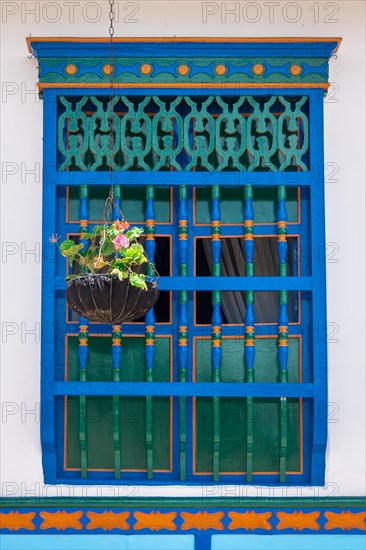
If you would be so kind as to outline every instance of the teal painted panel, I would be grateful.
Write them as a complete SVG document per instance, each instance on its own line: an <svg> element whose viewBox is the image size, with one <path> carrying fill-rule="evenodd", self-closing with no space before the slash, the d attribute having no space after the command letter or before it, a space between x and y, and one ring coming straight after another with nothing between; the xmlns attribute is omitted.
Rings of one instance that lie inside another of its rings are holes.
<svg viewBox="0 0 366 550"><path fill-rule="evenodd" d="M2 535L1 540L1 550L73 550L78 549L82 550L86 549L91 550L190 550L194 549L194 535L135 535L131 536L121 535Z"/></svg>
<svg viewBox="0 0 366 550"><path fill-rule="evenodd" d="M242 187L227 187L221 186L220 194L221 221L225 224L243 224L244 200L244 191ZM265 187L261 188L253 186L253 199L254 223L276 223L277 196L277 189L272 187ZM197 187L195 204L196 218L195 223L211 225L211 196L209 187ZM287 187L287 195L286 206L288 214L288 222L297 222L298 192L297 188Z"/></svg>
<svg viewBox="0 0 366 550"><path fill-rule="evenodd" d="M145 199L146 191L145 186L138 186L134 187L128 186L121 186L121 207L124 215L127 220L132 223L144 223L145 219ZM104 209L104 204L108 194L109 189L104 186L96 186L90 185L88 188L88 197L89 221L100 221L101 215ZM171 221L170 216L170 189L166 187L154 187L154 201L156 213L156 223L168 223ZM69 186L68 217L70 221L79 221L79 188Z"/></svg>
<svg viewBox="0 0 366 550"><path fill-rule="evenodd" d="M366 546L366 540L365 536L359 535L302 535L278 535L274 536L260 535L212 535L211 550L295 550L334 550L365 550Z"/></svg>
<svg viewBox="0 0 366 550"><path fill-rule="evenodd" d="M93 469L114 470L113 425L113 399L109 397L87 397L87 434L88 468ZM120 428L122 469L133 470L146 470L146 400L142 397L120 397ZM166 397L155 397L152 399L154 468L158 470L170 470L170 399ZM145 338L122 336L121 382L142 382L146 380L145 357ZM87 381L112 381L111 337L97 337L89 336L89 357L87 371ZM69 397L67 401L67 468L80 468L79 421L79 397ZM154 366L154 381L159 382L168 382L170 378L169 368L170 364L170 338L155 338L156 354ZM78 380L79 367L78 362L78 337L68 337L68 380Z"/></svg>
<svg viewBox="0 0 366 550"><path fill-rule="evenodd" d="M280 399L256 399L252 401L254 407L253 440L253 466L255 472L275 472L279 471L280 437ZM220 472L244 472L246 468L246 399L220 398ZM197 398L195 423L196 429L196 470L200 473L212 472L213 422L213 400L209 398ZM257 338L255 342L256 349L255 366L255 382L279 383L279 372L277 352L277 338ZM237 338L226 338L222 342L221 382L244 382L244 340ZM300 407L298 399L288 399L288 433L287 472L298 472L300 467ZM203 339L196 342L196 378L198 382L212 382L212 372L210 352L211 348L211 340ZM299 381L299 339L289 338L289 381L295 383Z"/></svg>
<svg viewBox="0 0 366 550"><path fill-rule="evenodd" d="M266 383L279 382L279 371L277 353L278 348L277 343L277 338L272 338L256 338L255 343L256 354L254 366L255 376L255 382L261 382ZM241 338L223 338L222 344L221 382L244 382L244 340ZM197 382L208 382L212 381L211 353L211 339L202 339L196 341L196 378ZM288 344L289 354L288 366L289 382L296 383L299 381L299 338L289 338Z"/></svg>
<svg viewBox="0 0 366 550"><path fill-rule="evenodd" d="M87 381L112 381L112 361L111 357L112 341L112 337L95 336L89 335L88 343L89 351L89 355L87 369ZM131 382L138 381L145 381L146 374L145 365L145 337L134 337L122 335L122 348L121 381ZM155 341L156 353L156 360L154 366L154 381L161 382L165 382L169 381L169 369L170 361L169 356L170 342L169 338L157 337ZM79 340L78 336L70 336L68 339L68 363L67 368L68 375L67 380L72 381L79 380L79 363L78 356Z"/></svg>

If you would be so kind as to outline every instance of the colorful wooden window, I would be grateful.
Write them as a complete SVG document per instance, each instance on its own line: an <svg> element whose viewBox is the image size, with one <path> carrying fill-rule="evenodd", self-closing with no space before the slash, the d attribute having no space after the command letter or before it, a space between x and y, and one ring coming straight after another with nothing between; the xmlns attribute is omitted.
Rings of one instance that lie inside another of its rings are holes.
<svg viewBox="0 0 366 550"><path fill-rule="evenodd" d="M323 95L327 85L328 58L338 45L337 39L289 41L228 41L219 44L183 40L172 43L121 41L116 45L115 86L113 102L102 67L109 55L109 43L29 39L29 43L40 61L40 86L44 100L44 241L54 232L78 240L81 229L99 224L110 183L109 168L112 164L114 195L128 220L144 228L146 251L160 274L160 297L154 309L138 321L120 326L81 322L66 306L64 278L68 269L64 260L49 253L43 263L42 403L45 411L54 410L54 423L46 415L42 423L43 464L46 483L196 484L221 483L308 485L324 483L327 412L324 234L323 137ZM113 145L109 140L109 110L113 110ZM71 75L63 70L73 60L78 70ZM188 72L178 70L189 56ZM143 55L150 72L140 68Z"/></svg>

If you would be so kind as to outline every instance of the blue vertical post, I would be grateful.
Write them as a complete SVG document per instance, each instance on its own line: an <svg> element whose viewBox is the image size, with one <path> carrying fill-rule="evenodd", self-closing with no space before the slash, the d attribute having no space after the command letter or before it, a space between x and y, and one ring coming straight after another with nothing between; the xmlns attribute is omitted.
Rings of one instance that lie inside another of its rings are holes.
<svg viewBox="0 0 366 550"><path fill-rule="evenodd" d="M323 89L314 89L309 92L310 98L310 161L312 176L310 191L311 247L313 254L311 263L313 283L312 304L313 332L312 360L313 370L313 432L311 474L311 485L324 485L325 477L325 454L327 439L327 329L326 306L326 265L325 260L324 175L323 116ZM319 254L313 253L319 250Z"/></svg>
<svg viewBox="0 0 366 550"><path fill-rule="evenodd" d="M246 381L250 383L254 382L255 341L255 326L254 303L254 291L248 289L245 295L246 309L244 322L245 324L245 342L244 353L246 373ZM244 243L245 265L245 277L254 277L254 221L253 198L253 189L251 185L246 185L244 195ZM252 482L253 472L253 398L248 396L246 400L247 406L246 467L247 472L246 476L248 482Z"/></svg>
<svg viewBox="0 0 366 550"><path fill-rule="evenodd" d="M121 453L120 430L120 399L118 395L114 395L113 398L113 437L114 459L114 475L115 479L121 479ZM118 383L121 379L120 373L122 356L122 325L114 325L112 328L112 352L111 350L112 361L113 381ZM121 185L113 185L113 198L114 202L112 212L112 217L113 221L119 220L121 216Z"/></svg>
<svg viewBox="0 0 366 550"><path fill-rule="evenodd" d="M288 303L288 290L280 290L279 295L278 339L278 358L280 373L280 383L288 383L288 313L287 309ZM280 185L278 189L277 226L278 241L277 246L279 260L279 264L278 268L280 277L287 277L288 272L287 267L288 244L287 239L287 220L286 197L286 189L285 185ZM288 420L287 399L281 396L280 401L280 482L285 482L286 478L286 463L288 432L287 426Z"/></svg>
<svg viewBox="0 0 366 550"><path fill-rule="evenodd" d="M188 290L179 290L179 318L178 349L179 371L179 381L183 383L187 381L188 334L188 316L187 312L188 294ZM179 187L179 225L178 229L179 247L179 276L184 277L188 275L188 223L187 200L187 188L184 184ZM179 396L180 439L180 480L186 480L186 400L184 396Z"/></svg>
<svg viewBox="0 0 366 550"><path fill-rule="evenodd" d="M54 385L55 379L55 301L56 247L54 247L54 256L44 258L42 265L42 319L41 360L41 424L42 460L45 483L56 484L55 421ZM57 131L57 95L55 90L46 89L43 93L44 102L43 143L43 197L42 220L43 252L49 247L49 237L56 234L56 153ZM54 416L50 421L50 400Z"/></svg>
<svg viewBox="0 0 366 550"><path fill-rule="evenodd" d="M81 458L81 476L83 479L87 478L88 453L87 452L87 399L85 395L80 395L79 400L79 438ZM84 383L87 379L87 366L89 353L88 342L88 320L79 316L79 348L78 352L79 362L79 380ZM88 185L82 184L79 188L79 226L80 233L88 232L89 209L88 208ZM85 247L81 250L86 250L90 241L81 238L80 243Z"/></svg>
<svg viewBox="0 0 366 550"><path fill-rule="evenodd" d="M213 308L212 319L212 338L211 343L212 377L214 383L221 380L222 339L221 294L221 290L214 290L212 293L212 304ZM211 229L212 275L215 277L221 275L221 266L220 262L221 252L221 220L220 197L220 187L217 185L213 185L211 191ZM214 433L213 454L213 477L214 481L218 481L220 476L220 398L217 396L213 398L213 429Z"/></svg>
<svg viewBox="0 0 366 550"><path fill-rule="evenodd" d="M146 253L150 263L147 267L147 276L154 276L154 263L156 247L155 236L155 217L154 194L154 189L153 185L146 185L146 212L145 216L146 228ZM146 313L145 324L146 333L145 342L146 374L146 382L153 382L154 378L153 374L155 353L155 319L154 308L152 308ZM153 425L152 396L146 396L146 438L147 460L147 479L153 479Z"/></svg>

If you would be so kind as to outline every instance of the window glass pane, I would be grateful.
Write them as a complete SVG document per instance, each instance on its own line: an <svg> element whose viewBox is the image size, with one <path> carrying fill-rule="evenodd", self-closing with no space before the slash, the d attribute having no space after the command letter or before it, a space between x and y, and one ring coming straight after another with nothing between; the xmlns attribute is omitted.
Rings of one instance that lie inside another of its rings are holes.
<svg viewBox="0 0 366 550"><path fill-rule="evenodd" d="M278 238L274 236L270 237L254 236L254 268L255 276L279 276L278 267L279 261L277 248ZM220 260L222 276L245 276L244 237L221 237L221 244L222 247ZM195 239L195 267L197 276L211 276L212 272L212 262L211 237ZM297 254L298 246L298 238L290 236L287 239L288 247L287 262L288 276L293 276L298 268Z"/></svg>
<svg viewBox="0 0 366 550"><path fill-rule="evenodd" d="M246 308L245 301L245 292L235 291L221 291L221 305L220 309L222 320L222 324L243 324L245 317ZM254 310L255 324L266 324L268 323L277 324L278 320L279 312L278 292L255 292ZM213 311L212 300L212 293L205 291L199 291L194 293L195 319L195 323L199 325L211 325ZM295 323L299 321L300 309L300 292L289 291L288 296L288 304L287 308L289 323Z"/></svg>

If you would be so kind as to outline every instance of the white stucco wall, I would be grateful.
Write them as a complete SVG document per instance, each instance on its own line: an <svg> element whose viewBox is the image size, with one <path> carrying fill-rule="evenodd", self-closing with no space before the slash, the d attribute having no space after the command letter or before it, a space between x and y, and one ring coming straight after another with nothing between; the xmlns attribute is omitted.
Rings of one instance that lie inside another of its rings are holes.
<svg viewBox="0 0 366 550"><path fill-rule="evenodd" d="M1 491L3 496L29 496L74 495L147 495L184 496L259 495L348 496L365 494L365 435L364 274L365 234L364 222L365 86L364 35L365 5L363 1L314 2L310 1L286 2L282 1L246 2L154 1L119 2L118 36L315 36L343 36L343 41L337 59L330 62L330 79L334 84L325 103L325 160L327 164L326 203L328 253L327 261L329 341L329 442L327 456L327 485L323 488L259 488L227 487L201 488L177 487L155 488L44 487L42 483L41 454L39 435L39 401L40 347L39 343L41 258L40 254L41 222L42 103L38 99L35 85L37 80L36 61L27 59L25 36L106 36L108 26L107 1L9 2L0 2L1 16L1 108L2 112L1 131L1 239L2 243L1 322L2 335L1 392L2 403L1 430Z"/></svg>

